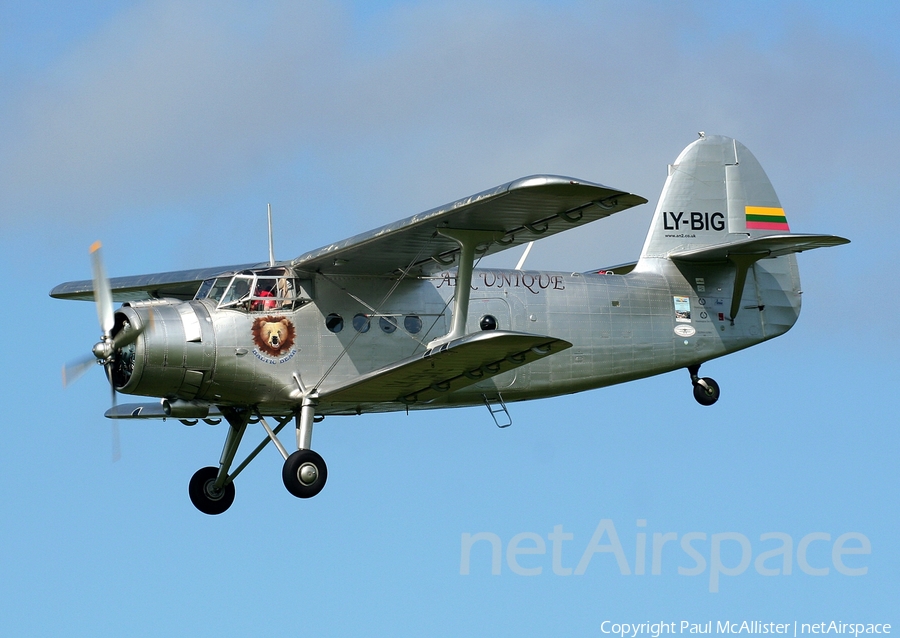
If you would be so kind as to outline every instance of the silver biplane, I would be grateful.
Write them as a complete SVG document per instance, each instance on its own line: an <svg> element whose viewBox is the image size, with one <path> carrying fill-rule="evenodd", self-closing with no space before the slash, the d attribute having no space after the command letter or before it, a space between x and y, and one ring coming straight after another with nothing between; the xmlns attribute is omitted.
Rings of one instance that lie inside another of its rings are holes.
<svg viewBox="0 0 900 638"><path fill-rule="evenodd" d="M483 405L501 428L511 422L506 404L598 388L686 368L698 403L711 406L720 397L717 382L698 373L702 363L778 336L790 329L800 312L801 290L795 253L849 242L838 236L792 233L771 183L752 153L735 139L701 134L672 164L638 261L583 273L476 268L481 257L610 216L647 201L638 195L582 180L548 175L526 177L282 262L265 263L106 279L97 244L93 249L93 280L60 284L49 294L58 299L96 300L103 335L88 356L63 370L70 380L96 362L104 367L114 392L156 398L155 402L113 406L105 415L113 419L175 418L187 423L227 421L228 429L219 465L200 469L189 482L189 498L202 513L220 514L234 502L236 476L271 440L284 458L282 477L288 492L303 499L317 495L328 479L325 461L312 448L313 426L327 416ZM233 469L233 462L248 425L259 423L266 437ZM289 453L277 436L292 420L296 427L296 451Z"/></svg>

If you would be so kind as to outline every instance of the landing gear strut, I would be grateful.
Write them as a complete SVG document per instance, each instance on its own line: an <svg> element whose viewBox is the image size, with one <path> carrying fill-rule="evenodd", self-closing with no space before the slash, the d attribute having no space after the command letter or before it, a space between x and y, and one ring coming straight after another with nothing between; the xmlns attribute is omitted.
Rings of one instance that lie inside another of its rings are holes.
<svg viewBox="0 0 900 638"><path fill-rule="evenodd" d="M693 387L693 394L696 401L702 405L707 406L711 406L719 399L720 391L718 384L711 378L707 377L699 378L699 372L700 364L696 364L688 367Z"/></svg>
<svg viewBox="0 0 900 638"><path fill-rule="evenodd" d="M250 413L247 409L222 408L222 412L229 424L229 429L221 457L219 467L205 467L195 473L189 483L189 497L196 508L205 514L216 515L223 513L231 506L235 497L234 475L229 476L230 468L250 418Z"/></svg>
<svg viewBox="0 0 900 638"><path fill-rule="evenodd" d="M285 458L282 474L284 484L289 493L299 498L309 498L318 494L323 488L327 479L327 467L321 456L311 449L312 428L315 414L316 401L307 397L303 402L300 414L296 417L297 427L297 442L298 450Z"/></svg>

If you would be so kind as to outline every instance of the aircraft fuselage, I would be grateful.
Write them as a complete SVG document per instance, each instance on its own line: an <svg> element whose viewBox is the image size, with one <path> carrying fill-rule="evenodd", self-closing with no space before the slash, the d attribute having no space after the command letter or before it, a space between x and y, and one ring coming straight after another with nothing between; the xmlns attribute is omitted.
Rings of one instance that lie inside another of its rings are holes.
<svg viewBox="0 0 900 638"><path fill-rule="evenodd" d="M653 260L640 271L623 275L483 269L474 271L466 328L468 333L492 329L554 336L574 344L569 349L427 402L405 403L387 395L378 403L362 401L319 405L319 414L340 414L475 405L500 395L506 402L560 395L637 379L703 362L783 334L794 324L800 310L799 279L793 255L754 264L743 292L742 310L732 323L728 315L735 268L728 265L678 266L667 260ZM295 375L309 386L337 386L398 360L424 353L431 342L446 334L452 322L455 272L451 270L431 277L399 281L393 278L322 276L301 282L309 302L293 309L220 308L209 298L179 303L146 302L127 305L119 312L141 314L140 322L153 313L154 329L141 336L135 344L133 372L120 392L226 405L257 405L263 414L282 414L296 408L299 392Z"/></svg>

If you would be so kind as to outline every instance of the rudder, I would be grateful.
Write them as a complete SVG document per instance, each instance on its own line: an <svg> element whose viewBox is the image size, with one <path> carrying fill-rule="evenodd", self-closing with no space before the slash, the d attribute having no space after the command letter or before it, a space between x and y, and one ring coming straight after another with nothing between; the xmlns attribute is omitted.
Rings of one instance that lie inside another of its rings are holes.
<svg viewBox="0 0 900 638"><path fill-rule="evenodd" d="M701 137L685 148L670 169L635 271L664 271L668 263L725 266L733 272L729 318L733 324L739 309L748 272L760 262L766 262L759 267L780 282L773 289L775 294L788 293L797 299L791 303L799 313L799 281L794 254L811 249L845 244L849 241L839 236L791 233L783 210L772 185L758 161L742 143L724 136L707 136L701 133ZM765 299L757 299L756 305L761 311L767 303Z"/></svg>
<svg viewBox="0 0 900 638"><path fill-rule="evenodd" d="M700 134L700 138L685 148L672 165L641 253L641 259L666 258L670 255L772 234L790 232L784 212L769 179L757 160L743 144L729 137Z"/></svg>

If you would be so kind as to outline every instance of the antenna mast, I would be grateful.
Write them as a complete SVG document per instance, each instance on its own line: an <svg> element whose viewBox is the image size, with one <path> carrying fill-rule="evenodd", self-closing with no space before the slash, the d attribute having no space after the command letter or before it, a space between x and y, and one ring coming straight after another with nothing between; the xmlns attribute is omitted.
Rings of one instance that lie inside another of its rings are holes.
<svg viewBox="0 0 900 638"><path fill-rule="evenodd" d="M271 204L267 204L268 228L268 235L269 257L269 265L274 267L275 263L274 252L273 236L272 219Z"/></svg>

